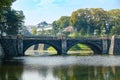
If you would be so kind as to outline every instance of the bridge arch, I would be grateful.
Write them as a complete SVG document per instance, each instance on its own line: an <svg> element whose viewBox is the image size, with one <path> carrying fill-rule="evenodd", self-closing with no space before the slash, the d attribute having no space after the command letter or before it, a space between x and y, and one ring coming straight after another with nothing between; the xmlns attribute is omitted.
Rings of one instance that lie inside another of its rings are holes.
<svg viewBox="0 0 120 80"><path fill-rule="evenodd" d="M24 40L23 43L24 44L23 47L23 55L25 55L25 51L30 47L33 45L38 44L46 44L52 46L58 53L59 49L59 46L55 46L57 45L55 43L57 42L54 43L53 41L49 41L39 40L33 41L35 40L31 40L27 41L29 40Z"/></svg>
<svg viewBox="0 0 120 80"><path fill-rule="evenodd" d="M84 44L87 45L90 49L91 47L91 49L94 53L95 54L101 54L102 52L102 48L99 43L92 42L86 41L75 41L71 42L68 42L68 43L67 47L68 45L67 51L68 53L68 50L74 46L75 45L80 44Z"/></svg>

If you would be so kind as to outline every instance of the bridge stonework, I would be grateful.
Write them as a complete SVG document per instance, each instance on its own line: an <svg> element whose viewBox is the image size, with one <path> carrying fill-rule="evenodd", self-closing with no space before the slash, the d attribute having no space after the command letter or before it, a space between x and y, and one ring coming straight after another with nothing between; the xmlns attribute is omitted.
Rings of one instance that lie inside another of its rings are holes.
<svg viewBox="0 0 120 80"><path fill-rule="evenodd" d="M23 39L23 50L22 54L24 55L25 51L31 46L33 45L42 43L50 45L56 49L59 55L61 52L61 48L62 44L61 43L62 41L61 40L53 39L48 39L50 40L44 39L35 39L37 40L33 39Z"/></svg>
<svg viewBox="0 0 120 80"><path fill-rule="evenodd" d="M120 54L120 38L116 37L115 36L114 43L113 50L113 54Z"/></svg>
<svg viewBox="0 0 120 80"><path fill-rule="evenodd" d="M10 39L2 38L1 40L0 38L0 42L4 51L4 55L8 57L15 56L19 55L18 54L18 52L17 45L18 47L17 41L19 40L15 39Z"/></svg>
<svg viewBox="0 0 120 80"><path fill-rule="evenodd" d="M24 54L27 49L31 46L37 44L43 43L44 44L48 44L56 49L56 50L59 55L63 54L67 54L67 51L73 46L79 43L85 44L89 46L94 52L96 54L109 54L111 43L111 39L107 38L64 38L64 39L50 38L46 39L48 38L2 38L1 37L0 42L4 50L5 54L5 55L10 56L22 56L26 55ZM115 38L114 41L115 41L114 43L113 50L113 54L120 54L120 38Z"/></svg>

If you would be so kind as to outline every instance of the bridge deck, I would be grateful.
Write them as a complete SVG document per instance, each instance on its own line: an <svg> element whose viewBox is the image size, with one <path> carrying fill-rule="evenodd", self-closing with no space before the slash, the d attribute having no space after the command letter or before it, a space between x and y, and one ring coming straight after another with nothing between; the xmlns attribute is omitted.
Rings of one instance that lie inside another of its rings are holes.
<svg viewBox="0 0 120 80"><path fill-rule="evenodd" d="M26 40L27 39L31 39L36 40L34 39L39 40L63 40L61 39L66 40L64 39L68 40L72 40L74 39L78 40L83 39L87 40L91 39L89 40L102 39L111 39L111 37L102 37L98 36L88 37L46 37L42 36L44 37L38 36L20 36L22 37L18 36L5 36L0 38L3 39L1 38L6 39L21 39ZM120 37L116 37L119 38L120 38Z"/></svg>

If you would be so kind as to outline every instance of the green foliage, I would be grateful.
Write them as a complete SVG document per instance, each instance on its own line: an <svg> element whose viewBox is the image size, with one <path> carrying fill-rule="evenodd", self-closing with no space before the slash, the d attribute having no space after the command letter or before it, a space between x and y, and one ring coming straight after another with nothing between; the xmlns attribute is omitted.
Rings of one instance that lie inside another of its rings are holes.
<svg viewBox="0 0 120 80"><path fill-rule="evenodd" d="M61 31L65 28L69 26L70 24L70 17L66 16L62 16L61 18L56 21L53 22L53 26L54 32L55 34Z"/></svg>
<svg viewBox="0 0 120 80"><path fill-rule="evenodd" d="M111 30L111 35L120 35L120 25L118 26L113 26Z"/></svg>
<svg viewBox="0 0 120 80"><path fill-rule="evenodd" d="M56 21L57 26L61 29L66 28L68 25L69 27L70 17L66 16L62 16L61 18Z"/></svg>
<svg viewBox="0 0 120 80"><path fill-rule="evenodd" d="M56 51L55 48L54 48L50 46L47 50L52 51Z"/></svg>
<svg viewBox="0 0 120 80"><path fill-rule="evenodd" d="M55 35L56 36L59 31L59 29L57 21L55 21L52 23L53 29L53 31Z"/></svg>
<svg viewBox="0 0 120 80"><path fill-rule="evenodd" d="M9 9L10 9L10 7L12 3L13 2L17 0L0 0L0 12L1 14L4 10Z"/></svg>
<svg viewBox="0 0 120 80"><path fill-rule="evenodd" d="M71 20L71 24L76 28L77 28L78 31L83 32L80 34L85 35L89 36L87 35L89 34L93 34L94 33L94 29L100 29L100 27L103 23L103 20L106 19L107 20L108 19L107 14L107 12L100 8L93 8L89 9L87 8L85 9L80 9L72 13Z"/></svg>
<svg viewBox="0 0 120 80"><path fill-rule="evenodd" d="M110 14L110 24L109 25L110 25L110 30L112 29L112 30L115 29L117 33L116 34L119 32L119 27L120 27L120 9L113 9L113 10L108 11L108 13ZM116 28L116 29L115 29ZM115 32L115 31L114 32ZM119 34L118 35L119 35Z"/></svg>
<svg viewBox="0 0 120 80"><path fill-rule="evenodd" d="M76 33L71 33L73 34L70 34L67 36L73 38L76 37Z"/></svg>
<svg viewBox="0 0 120 80"><path fill-rule="evenodd" d="M70 17L66 16L62 16L58 21L60 23L60 27L63 28L64 28L68 27L70 23L69 23L70 21Z"/></svg>
<svg viewBox="0 0 120 80"><path fill-rule="evenodd" d="M16 0L0 0L0 28L1 32L5 32L10 35L17 35L19 31L19 29L22 29L23 27L23 23L24 23L23 19L24 21L24 16L22 11L19 11L11 10L11 4Z"/></svg>
<svg viewBox="0 0 120 80"><path fill-rule="evenodd" d="M19 30L19 29L23 29L21 28L25 26L23 26L24 21L22 20L24 20L24 16L22 11L10 10L5 14L6 18L6 21L7 19L6 24L6 30L4 29L7 34L16 35L18 34Z"/></svg>
<svg viewBox="0 0 120 80"><path fill-rule="evenodd" d="M77 50L83 50L81 51L85 50L88 51L86 50L91 50L89 47L83 44L76 44L78 45L74 45L70 50L72 51Z"/></svg>
<svg viewBox="0 0 120 80"><path fill-rule="evenodd" d="M12 8L10 7L13 1L14 2L16 0L0 0L0 23L2 23L5 18L4 14L9 10Z"/></svg>
<svg viewBox="0 0 120 80"><path fill-rule="evenodd" d="M80 35L82 34L78 32L74 32L74 33L68 35L68 37L74 38L82 36Z"/></svg>
<svg viewBox="0 0 120 80"><path fill-rule="evenodd" d="M37 33L37 29L38 28L34 27L32 29L32 33L31 31L32 35L36 35Z"/></svg>
<svg viewBox="0 0 120 80"><path fill-rule="evenodd" d="M58 30L56 31L63 30L65 27L66 23L69 24L66 21L70 21L69 23L70 26L71 24L74 28L75 29L76 29L80 37L81 35L84 36L82 35L86 36L90 36L95 34L97 35L101 35L101 36L105 34L107 35L112 34L112 35L115 34L119 34L120 20L120 9L114 9L107 11L101 8L86 8L84 9L79 9L76 11L74 11L70 17L70 19L69 19L66 17L61 17L59 20L55 21L54 26L57 27ZM116 27L113 27L114 26Z"/></svg>
<svg viewBox="0 0 120 80"><path fill-rule="evenodd" d="M70 49L72 51L77 50L81 50L81 46L80 48L79 44L75 45Z"/></svg>

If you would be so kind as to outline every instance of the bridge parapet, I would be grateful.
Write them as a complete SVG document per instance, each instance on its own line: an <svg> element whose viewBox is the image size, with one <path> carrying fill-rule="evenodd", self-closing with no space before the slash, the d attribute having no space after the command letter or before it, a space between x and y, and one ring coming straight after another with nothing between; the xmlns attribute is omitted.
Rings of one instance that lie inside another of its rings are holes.
<svg viewBox="0 0 120 80"><path fill-rule="evenodd" d="M17 36L2 36L1 39L17 39Z"/></svg>
<svg viewBox="0 0 120 80"><path fill-rule="evenodd" d="M46 36L17 36L7 35L9 36L4 36L0 38L9 39L41 39L45 40L49 39L56 40L63 40L67 39L65 40L72 39L77 39L75 40L84 39L88 40L91 39L93 40L98 39L111 39L111 37L106 36L102 37L104 36L100 37L102 36L96 36L86 37L80 36L82 37L60 37ZM120 38L120 36L116 36L116 38Z"/></svg>
<svg viewBox="0 0 120 80"><path fill-rule="evenodd" d="M52 40L50 39L54 40L57 40L59 38L55 37L46 37L34 36L26 36L22 38L25 39L35 39L48 40Z"/></svg>
<svg viewBox="0 0 120 80"><path fill-rule="evenodd" d="M48 39L57 40L63 40L74 39L78 40L83 39L89 40L89 39L93 40L97 39L95 40L100 39L111 39L111 37L93 37L95 36L91 37L60 37L62 38L56 37L47 37L35 36L23 36L23 39L35 39L48 40L46 39L50 40Z"/></svg>

